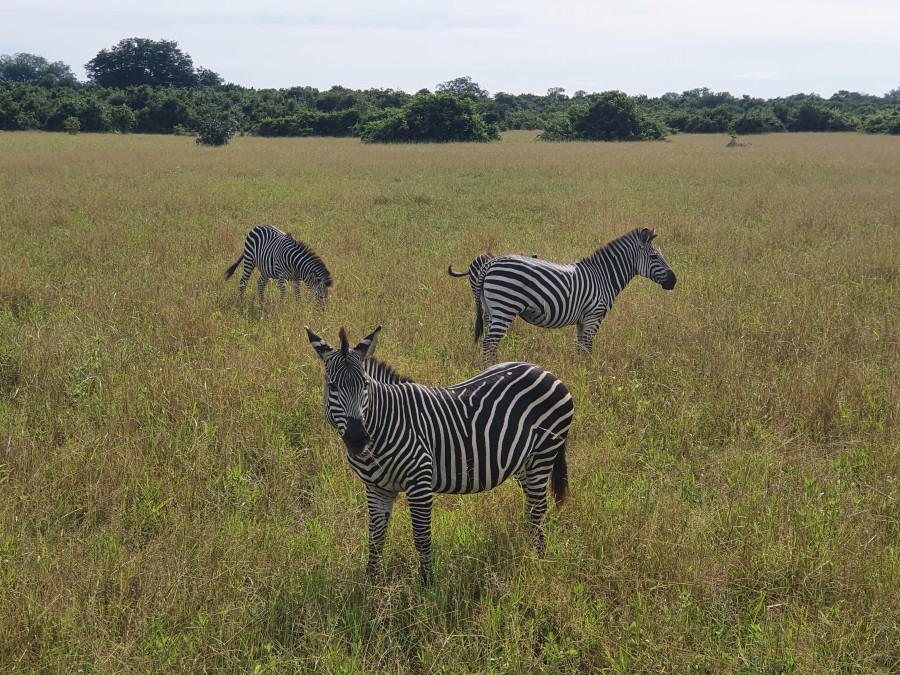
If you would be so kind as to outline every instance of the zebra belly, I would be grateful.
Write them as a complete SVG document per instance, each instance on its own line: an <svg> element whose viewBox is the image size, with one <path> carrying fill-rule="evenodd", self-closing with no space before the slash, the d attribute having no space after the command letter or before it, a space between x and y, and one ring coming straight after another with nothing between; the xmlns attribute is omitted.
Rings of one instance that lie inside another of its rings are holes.
<svg viewBox="0 0 900 675"><path fill-rule="evenodd" d="M531 433L526 433L518 442L512 445L504 443L492 443L486 448L482 438L478 448L473 443L473 437L469 435L465 443L458 446L437 445L432 448L433 474L433 489L435 493L450 494L470 494L489 490L495 488L517 472L530 452L533 441Z"/></svg>
<svg viewBox="0 0 900 675"><path fill-rule="evenodd" d="M547 328L556 328L571 325L577 322L577 317L566 314L561 314L557 316L550 316L543 308L539 308L535 306L528 306L519 313L520 317L529 324Z"/></svg>

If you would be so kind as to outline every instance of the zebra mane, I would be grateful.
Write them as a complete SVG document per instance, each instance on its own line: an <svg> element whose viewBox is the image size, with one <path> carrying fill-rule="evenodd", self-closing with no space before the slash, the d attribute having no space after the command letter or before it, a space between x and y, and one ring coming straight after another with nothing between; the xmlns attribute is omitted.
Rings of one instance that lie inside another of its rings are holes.
<svg viewBox="0 0 900 675"><path fill-rule="evenodd" d="M329 289L334 285L330 273L321 258L306 244L298 240L291 233L285 233L285 236L299 248L301 253L305 254L312 263L318 276L321 278L323 284Z"/></svg>
<svg viewBox="0 0 900 675"><path fill-rule="evenodd" d="M613 253L616 249L621 250L623 244L635 242L636 243L641 241L641 232L648 228L636 228L616 238L597 248L592 254L581 259L579 262L593 262L597 261L608 253Z"/></svg>
<svg viewBox="0 0 900 675"><path fill-rule="evenodd" d="M363 363L366 374L375 381L384 384L390 384L409 383L414 382L412 379L398 374L390 365L376 358L372 357L364 360Z"/></svg>

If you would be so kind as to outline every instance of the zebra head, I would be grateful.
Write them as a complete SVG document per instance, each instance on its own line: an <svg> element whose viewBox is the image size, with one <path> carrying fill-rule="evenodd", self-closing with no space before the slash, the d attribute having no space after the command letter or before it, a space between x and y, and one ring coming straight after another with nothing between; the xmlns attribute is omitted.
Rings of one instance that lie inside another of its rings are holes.
<svg viewBox="0 0 900 675"><path fill-rule="evenodd" d="M364 361L373 355L381 325L351 349L344 328L339 329L340 349L334 349L307 327L307 335L312 346L325 365L324 412L326 420L337 429L349 453L355 456L361 455L372 440L365 428L365 415L368 405L368 377L365 372Z"/></svg>
<svg viewBox="0 0 900 675"><path fill-rule="evenodd" d="M657 283L665 290L672 290L676 283L676 276L666 262L659 250L652 244L652 240L657 237L655 230L644 228L638 231L638 239L639 243L635 258L635 273L645 277Z"/></svg>
<svg viewBox="0 0 900 675"><path fill-rule="evenodd" d="M315 282L308 285L310 298L322 306L326 304L329 298L329 286L327 280L317 279Z"/></svg>

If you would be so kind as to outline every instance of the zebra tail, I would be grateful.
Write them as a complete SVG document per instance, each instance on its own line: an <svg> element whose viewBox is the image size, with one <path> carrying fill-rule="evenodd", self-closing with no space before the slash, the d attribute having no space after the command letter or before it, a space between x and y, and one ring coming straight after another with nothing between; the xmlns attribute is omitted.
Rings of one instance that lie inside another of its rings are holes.
<svg viewBox="0 0 900 675"><path fill-rule="evenodd" d="M244 258L244 253L242 252L237 261L226 270L225 275L225 280L230 279L233 274L240 263Z"/></svg>
<svg viewBox="0 0 900 675"><path fill-rule="evenodd" d="M447 269L448 274L452 277L464 277L468 275L468 271L460 273L457 273L452 270L452 264L448 266L448 271Z"/></svg>
<svg viewBox="0 0 900 675"><path fill-rule="evenodd" d="M551 475L551 487L557 507L565 501L568 491L567 462L565 450L565 444L563 444L558 451L553 463Z"/></svg>
<svg viewBox="0 0 900 675"><path fill-rule="evenodd" d="M484 328L482 305L480 297L476 297L475 302L475 329L474 342L477 343L482 335Z"/></svg>

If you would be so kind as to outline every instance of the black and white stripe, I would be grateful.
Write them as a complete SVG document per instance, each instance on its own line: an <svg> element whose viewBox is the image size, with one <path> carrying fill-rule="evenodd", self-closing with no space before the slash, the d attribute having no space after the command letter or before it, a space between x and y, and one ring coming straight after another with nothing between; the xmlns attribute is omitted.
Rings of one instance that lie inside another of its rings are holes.
<svg viewBox="0 0 900 675"><path fill-rule="evenodd" d="M479 322L482 313L481 302L479 294L479 280L484 267L487 263L495 257L492 253L486 252L478 255L474 258L465 272L455 272L452 268L452 264L448 266L447 273L452 277L460 278L468 276L471 289L474 296L475 302L476 322Z"/></svg>
<svg viewBox="0 0 900 675"><path fill-rule="evenodd" d="M277 279L282 300L284 299L286 280L293 283L296 299L300 300L300 282L306 282L311 297L319 303L326 303L332 282L330 274L322 260L311 249L288 234L273 226L266 224L262 224L251 229L247 236L243 252L236 262L225 271L225 279L230 278L243 259L244 265L243 272L239 282L239 295L243 294L254 267L259 268L258 288L260 301L262 301L265 287L270 279Z"/></svg>
<svg viewBox="0 0 900 675"><path fill-rule="evenodd" d="M350 465L365 484L369 516L369 573L377 573L394 500L399 492L406 492L411 514L414 543L419 554L421 575L426 582L432 575L431 536L431 514L433 493L469 494L492 489L515 474L524 488L526 513L540 552L544 543L543 527L547 506L547 479L558 504L567 493L566 441L573 414L573 402L565 385L549 371L528 363L501 363L466 381L447 387L428 387L409 381L397 382L393 370L370 364L380 327L351 349L343 328L340 333L340 348L334 349L307 328L309 341L325 364L324 417L339 431L345 444Z"/></svg>
<svg viewBox="0 0 900 675"><path fill-rule="evenodd" d="M476 282L476 316L475 341L481 337L486 320L487 331L483 338L482 353L485 364L496 361L498 344L516 315L533 325L554 328L575 324L577 328L576 343L589 352L601 322L611 307L614 299L635 275L647 277L669 291L675 286L676 277L652 242L656 235L655 231L643 228L634 230L606 244L591 255L573 264L561 264L519 255L504 255L486 261ZM478 308L479 301L483 307L484 319Z"/></svg>

